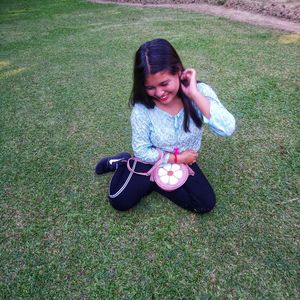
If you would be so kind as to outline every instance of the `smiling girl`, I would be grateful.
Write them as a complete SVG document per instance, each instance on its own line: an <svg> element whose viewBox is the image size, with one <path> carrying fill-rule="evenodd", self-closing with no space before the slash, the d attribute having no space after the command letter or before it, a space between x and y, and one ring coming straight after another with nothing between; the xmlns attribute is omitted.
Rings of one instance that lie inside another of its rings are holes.
<svg viewBox="0 0 300 300"><path fill-rule="evenodd" d="M126 161L132 156L128 153L124 152L114 156L102 158L96 166L96 174L102 174L110 171L114 171L109 190L109 199L112 206L118 210L128 210L138 203L144 196L155 191L166 197L176 204L185 209L198 213L203 213L211 211L215 205L215 194L210 184L196 162L201 145L203 127L205 123L217 136L229 136L235 131L235 119L224 107L211 87L204 83L197 82L195 69L185 69L176 51L170 43L163 39L157 39L144 43L135 54L133 76L133 86L130 98L130 102L133 107L131 115L132 141L134 156L142 161L131 167L137 172L147 172L158 159L161 151L164 153L164 163L180 163L189 164L195 175L189 176L186 182L180 187L173 191L164 191L147 177L136 174L128 170Z"/></svg>

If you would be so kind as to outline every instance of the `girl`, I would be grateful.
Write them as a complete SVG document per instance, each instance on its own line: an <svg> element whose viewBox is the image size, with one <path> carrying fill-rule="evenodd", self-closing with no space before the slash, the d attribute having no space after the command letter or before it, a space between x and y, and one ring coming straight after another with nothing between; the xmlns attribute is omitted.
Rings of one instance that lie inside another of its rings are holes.
<svg viewBox="0 0 300 300"><path fill-rule="evenodd" d="M150 181L149 177L136 174L128 170L126 161L130 158L130 154L125 152L109 157L102 158L98 163L95 170L98 175L111 171L115 171L110 184L109 193L109 199L111 204L115 209L124 211L130 209L140 201L143 196L155 191L166 197L176 204L185 209L198 213L203 213L211 211L215 205L215 195L211 186L196 162L201 144L202 130L203 124L207 124L214 133L220 136L230 136L235 130L235 119L224 107L211 87L206 84L196 80L196 71L192 69L185 69L176 51L170 43L163 39L156 39L145 43L136 51L133 74L133 85L130 98L130 102L133 107L131 115L132 137L132 144L134 156L147 163L136 163L135 172L147 172L158 159L161 151L165 153L164 162L174 163L175 162L189 164L196 175L189 176L185 184L173 191L168 192L159 188L155 183Z"/></svg>

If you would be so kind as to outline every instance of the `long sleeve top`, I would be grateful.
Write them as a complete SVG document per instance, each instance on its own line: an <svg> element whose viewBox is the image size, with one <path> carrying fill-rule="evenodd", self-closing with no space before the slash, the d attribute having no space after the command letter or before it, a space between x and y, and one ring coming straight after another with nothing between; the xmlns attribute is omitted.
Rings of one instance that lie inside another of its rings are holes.
<svg viewBox="0 0 300 300"><path fill-rule="evenodd" d="M203 127L198 128L190 118L189 128L190 132L185 132L183 124L184 116L184 109L181 109L177 114L173 116L162 110L156 106L151 110L142 104L138 103L134 105L131 115L132 139L132 147L135 156L143 161L152 163L158 160L159 152L155 149L173 153L176 146L180 152L187 150L200 151ZM235 131L235 120L231 113L229 113L219 100L216 94L210 86L201 82L196 85L201 94L207 98L210 102L210 112L211 118L208 120L201 112L194 102L192 102L198 114L205 125L206 123L213 133L219 136L229 136Z"/></svg>

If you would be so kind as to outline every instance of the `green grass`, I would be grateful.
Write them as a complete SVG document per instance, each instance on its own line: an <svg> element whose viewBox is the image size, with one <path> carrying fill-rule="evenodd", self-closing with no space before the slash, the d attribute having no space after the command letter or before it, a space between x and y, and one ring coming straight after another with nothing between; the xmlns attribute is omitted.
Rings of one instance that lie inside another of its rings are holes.
<svg viewBox="0 0 300 300"><path fill-rule="evenodd" d="M299 112L299 42L280 43L285 33L233 22L220 18L168 9L146 9L112 5L97 5L78 0L6 1L0 3L0 109L1 113L0 192L1 230L0 299L299 299L299 199L297 170L299 166L298 122ZM230 139L217 138L205 130L199 162L216 191L218 202L214 211L206 215L196 215L180 209L154 192L131 211L120 213L110 207L106 196L111 174L99 177L94 175L94 166L100 156L131 150L130 110L127 105L131 84L132 59L135 51L142 42L157 37L168 38L177 49L185 65L196 67L200 79L211 84L237 120L237 133Z"/></svg>

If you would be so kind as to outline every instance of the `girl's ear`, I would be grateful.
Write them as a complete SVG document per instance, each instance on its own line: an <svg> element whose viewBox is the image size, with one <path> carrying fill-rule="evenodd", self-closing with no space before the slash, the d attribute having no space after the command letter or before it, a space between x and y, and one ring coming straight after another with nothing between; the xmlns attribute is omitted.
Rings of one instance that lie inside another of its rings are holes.
<svg viewBox="0 0 300 300"><path fill-rule="evenodd" d="M183 69L178 71L179 78L181 78L181 77L185 70Z"/></svg>

